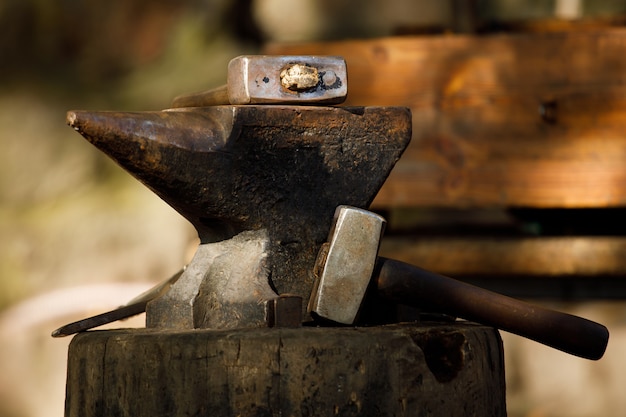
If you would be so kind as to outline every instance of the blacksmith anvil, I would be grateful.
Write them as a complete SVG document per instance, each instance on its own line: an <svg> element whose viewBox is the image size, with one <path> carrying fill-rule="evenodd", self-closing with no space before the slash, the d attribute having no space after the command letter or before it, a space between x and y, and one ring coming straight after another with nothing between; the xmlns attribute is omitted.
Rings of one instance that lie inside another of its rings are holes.
<svg viewBox="0 0 626 417"><path fill-rule="evenodd" d="M374 268L374 258L366 265L352 243L370 216L364 215L344 234L341 256L333 258L336 265L355 263L348 275L363 267L357 284L350 285L333 271L313 292L314 307L308 313L301 300L310 300L315 278L316 260L331 227L336 206L368 207L411 138L411 117L408 109L395 107L321 107L283 104L304 104L334 102L346 92L345 64L339 59L312 57L260 57L236 58L230 66L228 88L177 99L175 103L206 104L221 100L231 102L274 102L281 96L282 105L227 105L177 108L156 112L127 113L105 112L69 112L68 123L188 219L197 229L201 243L193 259L183 273L170 281L165 290L148 294L121 312L147 311L147 327L186 329L203 328L219 329L272 326L297 326L314 318L332 318L336 323L337 304L357 312ZM450 311L514 332L580 356L597 359L603 355L609 335L604 326L583 319L537 308L481 290L455 285L437 286L438 308L452 299ZM375 255L381 231L364 234L364 250ZM397 287L405 289L416 275L402 267L386 273L403 277ZM345 294L356 291L354 300L343 303L326 294L343 285ZM554 327L562 328L563 337L555 336ZM411 295L398 298L411 305ZM467 310L455 308L462 304L471 304ZM479 301L468 301L475 292ZM537 317L530 322L523 317Z"/></svg>
<svg viewBox="0 0 626 417"><path fill-rule="evenodd" d="M301 313L306 312L300 300L308 300L314 279L313 268L317 254L328 233L335 208L342 203L364 208L369 205L409 142L411 134L411 115L407 108L344 108L284 105L263 105L194 107L135 113L73 111L68 113L68 124L146 185L193 224L198 232L201 243L191 263L166 293L147 304L147 326L152 327L181 328L228 328L264 326L273 320L294 321L285 317L283 306L293 312L294 299ZM333 84L326 85L323 78L330 72L328 58L302 57L280 58L259 57L247 59L266 63L278 60L278 67L252 73L256 65L245 65L251 73L235 75L248 81L246 85L278 84L285 76L294 77L285 67L312 68L319 81L301 88L286 84L283 102L292 103L324 102L340 88L346 95L345 63L339 59L332 60ZM312 71L299 71L309 78ZM302 322L299 312L296 321Z"/></svg>

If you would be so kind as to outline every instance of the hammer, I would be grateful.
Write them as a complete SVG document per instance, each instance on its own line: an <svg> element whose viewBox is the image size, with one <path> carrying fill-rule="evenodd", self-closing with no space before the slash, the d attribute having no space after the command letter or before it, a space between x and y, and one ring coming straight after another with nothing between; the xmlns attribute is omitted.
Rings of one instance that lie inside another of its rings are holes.
<svg viewBox="0 0 626 417"><path fill-rule="evenodd" d="M212 90L176 97L172 104L172 108L191 107L199 107L230 104L234 105L257 104L338 104L343 102L347 95L347 73L345 60L341 57L321 56L278 56L257 55L253 56L239 56L229 61L227 75L227 84Z"/></svg>
<svg viewBox="0 0 626 417"><path fill-rule="evenodd" d="M586 319L536 306L480 288L398 261L377 256L380 241L386 222L384 218L372 212L350 206L339 206L336 210L328 241L320 250L314 271L316 279L307 310L318 317L344 324L352 324L355 320L369 287L380 297L402 304L413 306L435 313L443 313L492 326L530 339L565 352L588 359L596 360L602 357L607 346L609 334L606 327Z"/></svg>

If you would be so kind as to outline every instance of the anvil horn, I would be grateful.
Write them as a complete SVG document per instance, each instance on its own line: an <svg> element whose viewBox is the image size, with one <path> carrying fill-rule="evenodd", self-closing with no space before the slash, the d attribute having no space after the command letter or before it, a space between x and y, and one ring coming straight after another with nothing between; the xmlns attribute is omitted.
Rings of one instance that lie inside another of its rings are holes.
<svg viewBox="0 0 626 417"><path fill-rule="evenodd" d="M170 112L165 111L143 112L71 111L67 113L67 123L99 149L106 154L184 216L197 228L200 235L205 241L220 240L236 233L228 223L226 218L208 228L202 223L208 220L206 215L212 208L202 206L211 203L210 192L198 190L203 184L203 178L221 176L214 170L219 168L219 161L225 159L226 147L232 129L233 109L220 107L208 112L188 111L183 110ZM216 160L215 164L207 163L212 159ZM217 192L217 186L212 191Z"/></svg>

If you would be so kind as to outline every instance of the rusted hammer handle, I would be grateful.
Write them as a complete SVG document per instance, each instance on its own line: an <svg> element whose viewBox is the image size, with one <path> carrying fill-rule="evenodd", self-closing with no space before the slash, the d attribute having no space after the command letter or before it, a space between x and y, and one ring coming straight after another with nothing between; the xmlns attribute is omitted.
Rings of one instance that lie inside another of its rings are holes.
<svg viewBox="0 0 626 417"><path fill-rule="evenodd" d="M444 313L498 328L533 340L568 353L588 359L596 360L602 357L607 346L609 334L606 327L586 319L536 306L462 282L430 272L402 262L380 257L377 266L379 272L376 281L378 292L384 297L403 304L412 305L434 312Z"/></svg>

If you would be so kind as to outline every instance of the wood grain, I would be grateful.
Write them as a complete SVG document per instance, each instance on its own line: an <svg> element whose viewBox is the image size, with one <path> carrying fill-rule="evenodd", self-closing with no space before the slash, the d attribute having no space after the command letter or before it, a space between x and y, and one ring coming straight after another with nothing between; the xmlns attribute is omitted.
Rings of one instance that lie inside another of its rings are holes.
<svg viewBox="0 0 626 417"><path fill-rule="evenodd" d="M266 52L277 54L308 54L341 55L347 60L349 89L347 105L403 105L411 108L413 115L413 142L394 170L375 201L374 206L496 207L515 206L542 207L612 207L626 204L626 32L623 28L596 31L477 36L427 36L268 46Z"/></svg>
<svg viewBox="0 0 626 417"><path fill-rule="evenodd" d="M178 332L159 332L141 329L88 332L77 335L70 345L67 388L66 417L194 415L227 416L331 416L436 416L467 415L497 417L506 415L502 345L497 331L488 327L458 323L441 325L400 325L366 328L325 328L210 330Z"/></svg>
<svg viewBox="0 0 626 417"><path fill-rule="evenodd" d="M402 237L386 237L381 244L381 255L396 259L494 291L514 297L523 298L560 300L621 299L626 298L626 282L623 278L626 274L626 238L617 236L613 237L543 237L522 238L489 236L458 236L420 237L407 235Z"/></svg>
<svg viewBox="0 0 626 417"><path fill-rule="evenodd" d="M446 275L457 276L467 275L476 276L551 276L555 277L582 276L606 276L621 277L626 275L626 237L550 237L532 238L461 236L449 237L390 237L383 239L380 254L386 256Z"/></svg>

